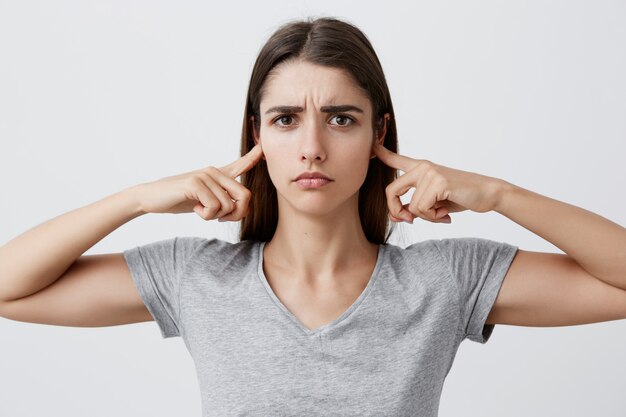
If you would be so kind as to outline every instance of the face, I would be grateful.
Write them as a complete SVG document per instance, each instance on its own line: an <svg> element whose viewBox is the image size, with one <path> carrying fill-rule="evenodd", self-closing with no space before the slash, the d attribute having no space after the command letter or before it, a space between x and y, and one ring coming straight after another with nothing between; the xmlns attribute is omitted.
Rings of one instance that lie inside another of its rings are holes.
<svg viewBox="0 0 626 417"><path fill-rule="evenodd" d="M376 137L372 127L372 107L369 98L358 87L349 73L343 70L300 61L283 63L274 68L274 72L266 79L265 92L260 103L261 118L259 136L254 139L261 142L270 177L277 190L280 212L286 203L294 209L314 215L328 214L347 204L357 207L359 189L364 182ZM308 188L295 180L302 172L320 172L332 180L325 185L315 188ZM379 143L383 142L385 131L379 132Z"/></svg>

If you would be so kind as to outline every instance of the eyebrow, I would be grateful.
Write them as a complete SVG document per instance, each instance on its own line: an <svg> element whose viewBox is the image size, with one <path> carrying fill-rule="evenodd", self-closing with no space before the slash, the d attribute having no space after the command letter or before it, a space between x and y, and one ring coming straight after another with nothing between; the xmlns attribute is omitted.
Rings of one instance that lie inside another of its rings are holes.
<svg viewBox="0 0 626 417"><path fill-rule="evenodd" d="M352 105L333 105L331 106L323 106L319 109L325 113L352 112L364 113L362 109L356 106ZM299 113L304 111L303 107L299 106L280 105L272 107L265 112L266 115L272 113Z"/></svg>

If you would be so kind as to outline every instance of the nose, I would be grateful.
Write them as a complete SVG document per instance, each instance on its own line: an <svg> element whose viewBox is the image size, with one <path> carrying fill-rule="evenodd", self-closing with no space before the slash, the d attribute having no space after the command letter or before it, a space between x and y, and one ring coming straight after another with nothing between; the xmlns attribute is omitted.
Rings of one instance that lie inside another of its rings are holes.
<svg viewBox="0 0 626 417"><path fill-rule="evenodd" d="M300 143L302 160L321 161L326 160L324 129L319 127L319 122L315 121L309 121L304 128L300 130L302 136L300 139Z"/></svg>

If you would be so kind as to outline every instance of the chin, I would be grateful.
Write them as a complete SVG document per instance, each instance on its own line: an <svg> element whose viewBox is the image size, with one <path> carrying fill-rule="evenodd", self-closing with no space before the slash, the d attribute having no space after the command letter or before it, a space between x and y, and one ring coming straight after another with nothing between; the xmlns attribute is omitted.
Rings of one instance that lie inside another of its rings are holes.
<svg viewBox="0 0 626 417"><path fill-rule="evenodd" d="M327 192L312 190L298 190L295 192L290 192L288 199L282 197L285 202L291 206L295 210L301 213L317 217L320 216L325 216L337 211L340 206L347 203L351 196L341 196L336 192L327 193Z"/></svg>

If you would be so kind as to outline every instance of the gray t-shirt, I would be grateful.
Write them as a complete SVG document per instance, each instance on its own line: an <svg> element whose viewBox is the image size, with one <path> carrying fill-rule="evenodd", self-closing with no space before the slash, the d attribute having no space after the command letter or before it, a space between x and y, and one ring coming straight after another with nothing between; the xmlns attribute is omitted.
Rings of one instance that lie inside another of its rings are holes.
<svg viewBox="0 0 626 417"><path fill-rule="evenodd" d="M176 237L125 250L124 255L139 293L159 327L163 338L181 336L194 361L201 393L203 416L437 416L442 388L459 346L465 338L481 343L486 343L495 328L485 322L518 247L507 243L472 237L427 240L402 248L393 244L380 245L375 269L365 289L349 308L333 321L314 330L307 329L280 301L267 282L262 266L263 242L249 240L232 243L222 240L197 237Z"/></svg>

